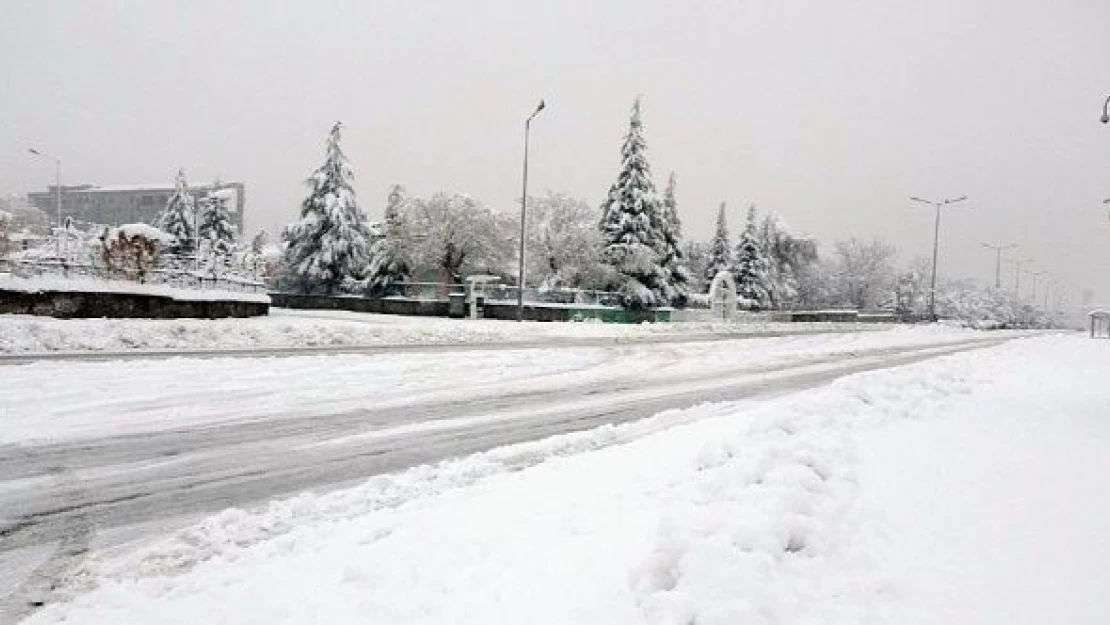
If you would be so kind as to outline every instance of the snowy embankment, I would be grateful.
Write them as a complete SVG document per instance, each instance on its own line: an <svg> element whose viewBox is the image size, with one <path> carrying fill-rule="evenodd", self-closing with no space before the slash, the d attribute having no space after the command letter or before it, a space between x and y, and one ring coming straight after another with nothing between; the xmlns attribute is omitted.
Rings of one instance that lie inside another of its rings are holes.
<svg viewBox="0 0 1110 625"><path fill-rule="evenodd" d="M846 377L830 386L768 401L714 405L661 414L653 419L530 443L372 479L359 487L320 496L305 494L258 512L226 511L138 555L90 564L95 585L70 603L47 607L27 623L425 623L652 623L713 625L743 623L1100 623L1110 608L1110 543L1101 539L1110 521L1110 492L1100 479L1110 472L1110 391L1104 381L1110 362L1107 344L1070 337L1043 337L890 370Z"/></svg>
<svg viewBox="0 0 1110 625"><path fill-rule="evenodd" d="M739 336L779 331L801 332L844 331L885 328L890 326L867 324L790 323L699 323L626 325L594 323L519 323L493 320L461 320L328 311L301 311L273 309L268 317L211 320L85 319L64 320L20 315L0 315L0 353L25 353L59 351L114 351L142 349L201 350L447 343L475 343L553 339L573 337L614 338L650 337L665 334L734 334Z"/></svg>
<svg viewBox="0 0 1110 625"><path fill-rule="evenodd" d="M88 277L74 277L70 278L42 276L31 279L12 276L8 274L0 274L0 289L26 293L55 292L100 293L114 293L161 296L183 301L233 301L269 303L271 298L265 293L254 293L217 289L188 289L165 284L146 284L128 280L112 280Z"/></svg>

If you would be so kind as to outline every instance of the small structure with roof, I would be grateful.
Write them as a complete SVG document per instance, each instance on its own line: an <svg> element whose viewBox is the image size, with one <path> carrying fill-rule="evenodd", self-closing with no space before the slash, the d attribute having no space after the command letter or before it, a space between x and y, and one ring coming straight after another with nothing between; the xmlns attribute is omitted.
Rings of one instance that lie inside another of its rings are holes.
<svg viewBox="0 0 1110 625"><path fill-rule="evenodd" d="M1099 309L1088 312L1091 338L1106 338L1110 339L1110 310Z"/></svg>

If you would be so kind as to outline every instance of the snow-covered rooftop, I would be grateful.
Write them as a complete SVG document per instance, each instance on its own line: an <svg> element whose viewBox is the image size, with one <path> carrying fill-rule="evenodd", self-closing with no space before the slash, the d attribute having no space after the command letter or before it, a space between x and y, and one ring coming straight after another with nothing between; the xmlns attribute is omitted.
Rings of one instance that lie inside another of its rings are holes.
<svg viewBox="0 0 1110 625"><path fill-rule="evenodd" d="M133 184L101 185L96 184L80 185L69 185L63 186L63 191L70 193L80 192L87 193L147 192L172 192L176 189L172 181L167 183ZM211 183L189 184L190 190L201 190L212 189L215 185ZM232 185L242 185L238 182L218 184L221 189ZM53 193L52 189L44 193Z"/></svg>

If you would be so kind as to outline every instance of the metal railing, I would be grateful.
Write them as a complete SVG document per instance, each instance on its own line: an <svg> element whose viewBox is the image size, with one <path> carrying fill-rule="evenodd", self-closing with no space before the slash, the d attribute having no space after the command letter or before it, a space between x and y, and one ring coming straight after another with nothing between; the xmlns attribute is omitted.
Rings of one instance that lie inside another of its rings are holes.
<svg viewBox="0 0 1110 625"><path fill-rule="evenodd" d="M579 289L542 289L527 286L524 291L524 301L529 303L575 305L620 306L622 297L617 293L597 290ZM473 295L469 284L457 284L434 282L396 282L385 289L382 296L387 297L403 297L411 299L439 301L447 301L451 293L465 293L468 299ZM513 303L517 301L518 289L515 285L494 284L484 284L473 288L479 296L490 302Z"/></svg>
<svg viewBox="0 0 1110 625"><path fill-rule="evenodd" d="M136 274L126 274L101 266L84 263L73 263L54 260L20 260L0 259L0 273L8 273L17 278L32 279L38 277L46 277L77 280L84 279L106 280L153 285L161 285L192 290L217 290L247 293L267 293L266 283L252 277L233 273L208 274L173 268L158 268Z"/></svg>

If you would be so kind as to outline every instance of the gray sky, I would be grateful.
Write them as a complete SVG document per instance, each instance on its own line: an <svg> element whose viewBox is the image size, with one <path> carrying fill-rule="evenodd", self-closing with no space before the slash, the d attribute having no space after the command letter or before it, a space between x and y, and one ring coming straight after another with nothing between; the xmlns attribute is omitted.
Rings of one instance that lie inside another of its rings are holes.
<svg viewBox="0 0 1110 625"><path fill-rule="evenodd" d="M633 98L643 93L645 129L657 184L673 169L678 173L679 206L688 237L708 238L719 201L729 201L734 233L749 202L778 213L796 230L828 242L847 235L878 236L898 245L905 260L932 251L932 210L913 208L907 197L970 196L970 201L943 216L941 272L959 276L993 278L993 253L979 246L982 241L1014 242L1042 268L1110 297L1110 224L1099 202L1110 195L1110 127L1098 123L1102 100L1110 91L1110 3L1103 0L735 0L722 2L630 0L367 1L363 2L0 0L0 193L36 190L52 181L52 167L25 154L33 145L64 159L64 182L130 183L169 182L180 164L194 181L241 180L247 184L248 228L275 231L292 218L305 191L302 181L320 161L326 132L336 118L346 123L345 148L355 168L360 203L372 217L380 216L389 184L401 183L418 196L441 190L465 192L500 210L511 210L519 191L523 120L542 96L550 106L533 125L532 189L564 191L598 204L617 173L621 140Z"/></svg>

